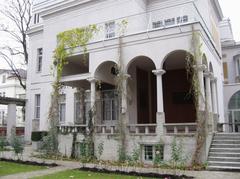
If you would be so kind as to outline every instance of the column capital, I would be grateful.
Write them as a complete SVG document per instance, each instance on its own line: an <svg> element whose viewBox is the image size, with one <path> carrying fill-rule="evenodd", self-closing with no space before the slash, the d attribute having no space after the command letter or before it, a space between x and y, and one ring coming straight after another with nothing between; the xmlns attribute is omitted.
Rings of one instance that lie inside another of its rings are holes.
<svg viewBox="0 0 240 179"><path fill-rule="evenodd" d="M198 71L205 71L207 69L206 65L202 64L198 64L200 65L194 65L193 68L194 68Z"/></svg>
<svg viewBox="0 0 240 179"><path fill-rule="evenodd" d="M165 74L166 72L166 71L162 69L158 69L156 70L152 70L152 71L156 76Z"/></svg>
<svg viewBox="0 0 240 179"><path fill-rule="evenodd" d="M87 82L88 81L91 83L93 83L97 81L98 80L94 77L89 77L91 78L87 78Z"/></svg>
<svg viewBox="0 0 240 179"><path fill-rule="evenodd" d="M209 71L205 71L207 72L204 72L204 76L209 78L212 79L213 77L213 73Z"/></svg>
<svg viewBox="0 0 240 179"><path fill-rule="evenodd" d="M126 80L132 76L126 73L124 74L123 75L124 79L126 79Z"/></svg>

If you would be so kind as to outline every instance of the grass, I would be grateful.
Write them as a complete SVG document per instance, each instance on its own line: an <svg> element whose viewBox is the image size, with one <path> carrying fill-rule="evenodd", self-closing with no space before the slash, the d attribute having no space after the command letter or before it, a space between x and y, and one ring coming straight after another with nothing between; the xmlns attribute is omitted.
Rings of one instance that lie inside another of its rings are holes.
<svg viewBox="0 0 240 179"><path fill-rule="evenodd" d="M29 172L43 169L47 169L47 167L45 166L41 166L29 165L17 163L12 162L0 161L0 176L8 175L13 174L24 172Z"/></svg>
<svg viewBox="0 0 240 179"><path fill-rule="evenodd" d="M33 178L35 179L152 179L154 178L150 178L135 176L119 175L109 174L93 172L84 171L76 170L69 170L65 171L53 174L40 177Z"/></svg>

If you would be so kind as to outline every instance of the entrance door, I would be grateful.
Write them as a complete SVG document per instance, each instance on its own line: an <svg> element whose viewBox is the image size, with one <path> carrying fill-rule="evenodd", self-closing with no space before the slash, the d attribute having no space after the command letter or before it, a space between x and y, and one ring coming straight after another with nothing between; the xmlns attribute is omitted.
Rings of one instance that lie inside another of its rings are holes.
<svg viewBox="0 0 240 179"><path fill-rule="evenodd" d="M234 132L240 132L240 111L239 109L237 110L230 110L229 113L229 131Z"/></svg>

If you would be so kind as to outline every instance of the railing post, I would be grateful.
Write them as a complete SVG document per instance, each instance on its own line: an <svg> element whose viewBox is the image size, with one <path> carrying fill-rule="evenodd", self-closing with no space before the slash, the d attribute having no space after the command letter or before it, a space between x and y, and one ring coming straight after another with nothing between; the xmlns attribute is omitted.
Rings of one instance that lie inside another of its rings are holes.
<svg viewBox="0 0 240 179"><path fill-rule="evenodd" d="M185 125L185 134L188 134L189 132L189 126Z"/></svg>
<svg viewBox="0 0 240 179"><path fill-rule="evenodd" d="M145 126L145 134L149 134L149 126Z"/></svg>
<svg viewBox="0 0 240 179"><path fill-rule="evenodd" d="M106 134L106 126L102 126L101 129L102 133L105 134Z"/></svg>
<svg viewBox="0 0 240 179"><path fill-rule="evenodd" d="M177 134L178 132L177 126L174 126L174 134Z"/></svg>
<svg viewBox="0 0 240 179"><path fill-rule="evenodd" d="M135 133L138 134L139 134L139 127L137 125L135 128Z"/></svg>

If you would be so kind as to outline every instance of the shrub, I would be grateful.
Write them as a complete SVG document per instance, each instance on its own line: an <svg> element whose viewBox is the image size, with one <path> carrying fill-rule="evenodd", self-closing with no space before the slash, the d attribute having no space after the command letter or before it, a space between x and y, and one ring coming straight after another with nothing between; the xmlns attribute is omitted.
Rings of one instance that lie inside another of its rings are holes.
<svg viewBox="0 0 240 179"><path fill-rule="evenodd" d="M20 137L16 136L16 129L13 127L11 131L10 144L14 151L15 155L18 155L23 153L24 147L24 143L22 139Z"/></svg>
<svg viewBox="0 0 240 179"><path fill-rule="evenodd" d="M33 131L31 136L31 140L35 142L42 141L44 136L47 136L47 132L45 131Z"/></svg>
<svg viewBox="0 0 240 179"><path fill-rule="evenodd" d="M7 145L7 141L5 137L0 137L0 151L6 150L5 149L5 148Z"/></svg>

